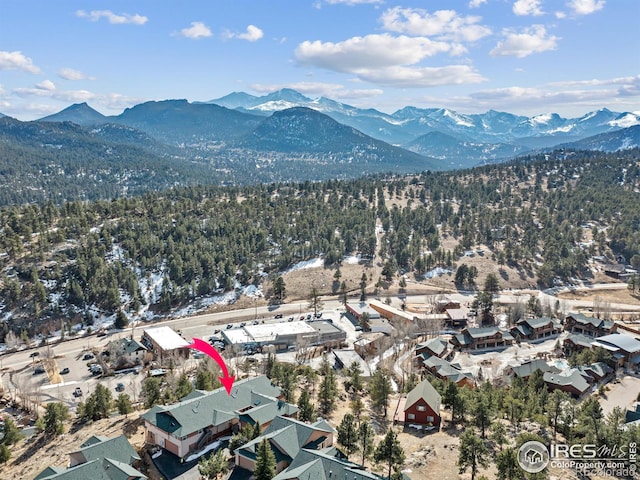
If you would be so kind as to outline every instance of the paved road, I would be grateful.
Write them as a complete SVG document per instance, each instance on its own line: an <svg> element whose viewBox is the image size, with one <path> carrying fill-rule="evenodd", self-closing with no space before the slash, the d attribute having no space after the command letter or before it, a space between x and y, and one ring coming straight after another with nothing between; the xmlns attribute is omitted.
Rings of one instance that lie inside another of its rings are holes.
<svg viewBox="0 0 640 480"><path fill-rule="evenodd" d="M633 404L640 393L640 377L628 375L621 378L618 383L609 383L607 387L611 388L607 391L605 399L601 397L599 401L605 416L609 414L613 409L614 407L619 406L624 410L631 409Z"/></svg>
<svg viewBox="0 0 640 480"><path fill-rule="evenodd" d="M58 368L68 367L71 372L63 377L63 384L51 386L45 374L32 375L35 358L30 356L34 349L0 355L0 368L4 387L16 390L16 384L24 391L38 392L44 398L59 398L73 406L77 400L71 393L79 385L85 392L93 389L97 380L89 374L86 368L86 361L82 361L82 355L89 350L101 350L112 340L132 335L138 339L142 329L149 326L168 325L177 330L181 330L183 336L188 340L192 338L207 338L213 334L215 329L230 323L236 324L242 321L252 321L256 319L267 322L286 321L287 317L303 314L308 311L307 302L274 306L261 306L219 313L199 315L150 323L140 323L126 330L112 333L101 338L95 335L70 340L54 345L41 347L36 349L40 354L36 359L48 356L55 358ZM553 292L527 291L505 291L498 295L497 300L503 302L527 301L530 294L546 296L554 301ZM139 393L139 380L128 377L119 378L111 377L112 388L119 382L125 383L125 391L135 399ZM422 293L392 298L392 305L399 308L403 301L410 303L424 303L429 295ZM345 309L338 300L324 300L324 312L340 313ZM464 304L471 303L476 292L461 292L447 295ZM567 309L572 309L586 302L564 300ZM349 340L354 341L358 333L343 326L347 331ZM624 284L608 285L587 288L624 288ZM282 320L273 319L276 313L284 315ZM9 376L13 372L13 385L9 380ZM632 306L640 313L640 306Z"/></svg>

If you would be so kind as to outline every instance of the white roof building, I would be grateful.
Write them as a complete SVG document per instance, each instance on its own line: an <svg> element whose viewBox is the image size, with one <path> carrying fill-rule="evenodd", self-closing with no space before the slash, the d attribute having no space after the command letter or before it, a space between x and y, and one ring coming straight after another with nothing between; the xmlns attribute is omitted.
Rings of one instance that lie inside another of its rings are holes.
<svg viewBox="0 0 640 480"><path fill-rule="evenodd" d="M176 354L180 357L189 357L188 342L172 329L166 325L159 327L155 327L144 330L141 342L143 345L153 352L157 359L163 361L166 356Z"/></svg>

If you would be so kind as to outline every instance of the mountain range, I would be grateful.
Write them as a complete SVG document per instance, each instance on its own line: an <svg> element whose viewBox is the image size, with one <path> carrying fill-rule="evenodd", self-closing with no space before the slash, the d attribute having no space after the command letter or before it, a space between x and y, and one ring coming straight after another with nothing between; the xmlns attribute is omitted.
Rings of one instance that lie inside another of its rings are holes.
<svg viewBox="0 0 640 480"><path fill-rule="evenodd" d="M109 123L124 125L138 129L162 142L183 146L197 146L209 142L223 142L227 145L237 141L246 145L244 137L253 133L260 123L275 113L303 106L309 116L312 110L325 115L374 139L439 160L437 168L443 169L466 167L484 163L504 161L522 153L561 145L566 146L591 136L618 131L640 124L640 115L632 112L614 112L604 108L576 118L564 118L554 112L529 117L491 110L481 114L462 114L446 108L420 108L407 106L389 115L372 108L367 109L359 108L324 97L313 99L291 89L284 89L262 96L256 96L243 92L235 92L220 98L207 101L190 103L185 100L174 100L146 102L127 109L118 116L104 116L85 104L75 104L55 114L42 118L41 121L69 121L85 126ZM316 115L312 121L320 121L321 117ZM306 142L300 139L300 148Z"/></svg>
<svg viewBox="0 0 640 480"><path fill-rule="evenodd" d="M391 114L355 107L323 97L311 99L290 88L259 97L238 91L206 102L189 102L185 100L148 101L128 108L118 115L106 117L85 103L72 105L59 112L31 122L22 122L0 114L0 148L20 158L38 158L28 165L53 165L64 156L66 168L75 172L80 158L86 167L94 159L117 170L123 178L136 178L136 159L142 159L147 171L158 172L164 164L173 177L180 177L175 184L212 180L231 183L314 180L351 177L384 172L406 173L429 170L446 170L505 161L522 154L559 148L613 151L640 146L640 115L630 112L614 112L604 108L576 118L564 118L554 112L530 117L490 110L482 114L462 114L449 109L405 107ZM0 162L14 168L11 159L0 157ZM160 175L162 185L171 179ZM140 183L132 189L144 188ZM47 185L37 185L41 191Z"/></svg>

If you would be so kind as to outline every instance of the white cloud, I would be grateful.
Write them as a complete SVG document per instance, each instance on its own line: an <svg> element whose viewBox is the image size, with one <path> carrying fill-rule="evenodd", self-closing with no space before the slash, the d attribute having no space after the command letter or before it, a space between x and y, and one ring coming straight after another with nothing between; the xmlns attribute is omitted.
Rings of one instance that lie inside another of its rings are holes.
<svg viewBox="0 0 640 480"><path fill-rule="evenodd" d="M52 81L48 80L45 80L35 85L35 88L41 90L49 92L55 91L56 89L55 85Z"/></svg>
<svg viewBox="0 0 640 480"><path fill-rule="evenodd" d="M201 22L191 22L191 27L180 29L179 35L192 39L198 39L210 37L212 36L212 32L208 26Z"/></svg>
<svg viewBox="0 0 640 480"><path fill-rule="evenodd" d="M513 11L515 15L522 16L530 16L528 15L537 16L545 14L542 9L540 4L540 0L517 0L513 6Z"/></svg>
<svg viewBox="0 0 640 480"><path fill-rule="evenodd" d="M452 46L444 42L436 42L424 37L392 36L388 34L375 34L362 37L354 37L342 42L305 41L298 46L295 51L295 57L301 64L312 65L334 71L352 73L362 69L372 69L398 65L415 64L427 57L450 51Z"/></svg>
<svg viewBox="0 0 640 480"><path fill-rule="evenodd" d="M479 91L464 97L436 98L422 99L441 104L444 102L452 108L481 112L490 109L495 109L528 115L539 113L541 106L547 111L555 111L566 116L578 116L605 106L616 111L630 111L637 108L640 97L640 75L629 77L620 77L608 79L593 79L556 82L530 87L515 86Z"/></svg>
<svg viewBox="0 0 640 480"><path fill-rule="evenodd" d="M460 16L455 10L440 10L430 13L423 9L394 7L385 11L380 19L385 30L412 35L433 36L461 41L473 42L491 34L491 28L478 24L482 17L474 16Z"/></svg>
<svg viewBox="0 0 640 480"><path fill-rule="evenodd" d="M236 38L246 40L250 42L254 42L264 37L263 31L259 28L253 25L249 25L244 33L225 32L224 36L229 39Z"/></svg>
<svg viewBox="0 0 640 480"><path fill-rule="evenodd" d="M487 3L487 0L470 0L469 4L468 5L469 8L477 8L486 3Z"/></svg>
<svg viewBox="0 0 640 480"><path fill-rule="evenodd" d="M103 18L107 19L108 22L112 24L126 24L143 25L148 21L148 17L137 14L132 15L127 13L116 14L109 10L95 10L88 12L84 10L76 10L76 17L85 18L95 22Z"/></svg>
<svg viewBox="0 0 640 480"><path fill-rule="evenodd" d="M70 80L74 81L81 80L95 80L95 77L91 77L78 70L70 68L61 68L58 72L58 76L66 80Z"/></svg>
<svg viewBox="0 0 640 480"><path fill-rule="evenodd" d="M523 58L534 53L540 53L545 51L554 50L557 46L557 42L560 38L553 35L548 35L543 25L534 25L529 28L524 29L520 34L510 29L506 29L502 31L505 36L505 40L498 42L497 46L489 53L493 56L515 56L519 58Z"/></svg>
<svg viewBox="0 0 640 480"><path fill-rule="evenodd" d="M15 88L10 93L14 98L31 99L36 98L62 102L67 105L70 103L91 102L92 105L97 105L112 111L117 111L129 107L147 100L143 98L130 97L116 93L96 93L86 90L59 90L51 80L43 80L32 87L24 88ZM60 106L55 104L48 104L30 103L19 105L13 101L10 112L22 113L26 112L47 114L56 111L60 111Z"/></svg>
<svg viewBox="0 0 640 480"><path fill-rule="evenodd" d="M605 0L572 0L567 3L568 7L572 9L575 14L580 15L588 15L602 9L605 4Z"/></svg>
<svg viewBox="0 0 640 480"><path fill-rule="evenodd" d="M441 53L450 53L460 51L460 46L431 40L425 37L393 36L389 34L355 37L339 43L312 41L307 41L300 44L295 51L295 57L300 64L314 66L338 72L354 74L360 80L387 86L410 87L427 87L441 85L476 83L487 80L471 67L464 65L454 65L439 67L415 66L423 59Z"/></svg>
<svg viewBox="0 0 640 480"><path fill-rule="evenodd" d="M617 85L622 85L626 86L631 85L635 85L640 87L640 75L636 76L626 77L618 77L611 79L601 79L579 80L575 81L553 82L548 84L549 86L558 87L594 86Z"/></svg>
<svg viewBox="0 0 640 480"><path fill-rule="evenodd" d="M32 59L26 56L19 51L7 52L9 51L0 51L0 70L21 70L30 73L37 74L41 72L40 68L34 65Z"/></svg>
<svg viewBox="0 0 640 480"><path fill-rule="evenodd" d="M33 87L27 88L16 88L12 90L13 94L19 97L46 97L67 102L83 102L94 99L96 95L93 93L86 90L58 90L53 82L49 80L44 80Z"/></svg>
<svg viewBox="0 0 640 480"><path fill-rule="evenodd" d="M442 67L416 67L394 66L377 69L363 69L356 73L361 80L381 85L391 87L413 88L480 83L487 79L467 65L451 65Z"/></svg>

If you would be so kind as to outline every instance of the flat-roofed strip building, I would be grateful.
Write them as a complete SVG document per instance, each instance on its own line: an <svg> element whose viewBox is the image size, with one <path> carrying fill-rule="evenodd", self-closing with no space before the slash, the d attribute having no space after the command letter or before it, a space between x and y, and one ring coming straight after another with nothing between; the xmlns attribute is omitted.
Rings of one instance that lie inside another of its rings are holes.
<svg viewBox="0 0 640 480"><path fill-rule="evenodd" d="M239 328L223 330L221 334L225 343L240 349L261 347L272 345L278 350L285 350L293 346L304 346L324 345L330 343L339 344L346 339L346 333L331 322L322 320L318 320L311 322L299 321L268 324L249 325Z"/></svg>

